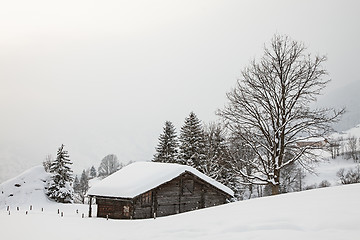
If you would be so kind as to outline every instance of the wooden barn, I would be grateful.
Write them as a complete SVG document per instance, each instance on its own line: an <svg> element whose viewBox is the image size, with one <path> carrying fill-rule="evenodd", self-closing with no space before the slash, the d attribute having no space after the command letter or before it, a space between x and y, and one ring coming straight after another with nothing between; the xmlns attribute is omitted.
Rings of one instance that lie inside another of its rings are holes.
<svg viewBox="0 0 360 240"><path fill-rule="evenodd" d="M229 188L191 167L183 165L167 163L143 162L138 162L127 166L106 178L94 186L89 190L88 197L90 198L89 211L91 217L91 204L95 199L97 206L97 217L107 217L117 219L141 219L165 216L194 210L227 203L229 199L233 197L233 191Z"/></svg>

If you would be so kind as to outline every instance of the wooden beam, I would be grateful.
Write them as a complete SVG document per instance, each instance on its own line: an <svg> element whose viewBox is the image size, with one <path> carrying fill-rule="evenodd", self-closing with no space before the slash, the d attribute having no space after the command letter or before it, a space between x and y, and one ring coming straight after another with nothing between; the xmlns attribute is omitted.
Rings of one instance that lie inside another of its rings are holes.
<svg viewBox="0 0 360 240"><path fill-rule="evenodd" d="M93 217L92 216L92 196L89 196L89 218Z"/></svg>

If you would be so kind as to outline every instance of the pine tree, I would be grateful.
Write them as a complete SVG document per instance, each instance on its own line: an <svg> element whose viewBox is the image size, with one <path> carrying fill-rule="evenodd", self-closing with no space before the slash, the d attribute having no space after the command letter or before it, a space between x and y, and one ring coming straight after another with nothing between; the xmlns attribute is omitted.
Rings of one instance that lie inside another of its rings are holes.
<svg viewBox="0 0 360 240"><path fill-rule="evenodd" d="M159 135L159 143L157 147L156 148L156 153L153 160L155 162L159 162L172 163L177 162L178 148L178 144L176 132L174 125L170 121L166 121L163 129L163 133Z"/></svg>
<svg viewBox="0 0 360 240"><path fill-rule="evenodd" d="M88 177L85 171L86 170L83 170L80 180L80 184L79 188L80 192L80 196L83 204L85 202L85 198L86 194L89 189L89 184Z"/></svg>
<svg viewBox="0 0 360 240"><path fill-rule="evenodd" d="M48 185L47 194L49 198L53 199L57 202L66 203L71 203L73 200L73 189L71 185L73 180L72 173L73 172L70 167L72 163L69 158L68 152L64 150L64 145L62 144L57 153L57 157L50 167L50 173L52 173L51 179Z"/></svg>
<svg viewBox="0 0 360 240"><path fill-rule="evenodd" d="M97 174L96 170L94 166L92 166L90 170L90 179L92 179L96 177L97 175Z"/></svg>
<svg viewBox="0 0 360 240"><path fill-rule="evenodd" d="M74 192L77 193L80 191L80 182L76 174L75 179L73 185Z"/></svg>
<svg viewBox="0 0 360 240"><path fill-rule="evenodd" d="M205 157L206 159L205 152L205 147L204 132L200 121L195 114L196 113L191 112L189 116L185 119L185 123L181 129L180 136L180 147L179 162L183 164L191 166L203 172Z"/></svg>
<svg viewBox="0 0 360 240"><path fill-rule="evenodd" d="M229 149L227 145L227 141L225 136L224 129L220 124L210 123L205 131L206 149L206 158L204 168L204 173L213 178L223 183L225 179L226 172L231 169L229 162L231 158L230 156Z"/></svg>
<svg viewBox="0 0 360 240"><path fill-rule="evenodd" d="M234 190L234 191L237 196L237 189L239 184L237 180L237 174L234 167L235 162L232 157L230 152L229 143L225 133L225 129L222 125L215 123L210 123L204 130L205 134L206 146L206 158L204 162L203 168L203 172L214 179Z"/></svg>

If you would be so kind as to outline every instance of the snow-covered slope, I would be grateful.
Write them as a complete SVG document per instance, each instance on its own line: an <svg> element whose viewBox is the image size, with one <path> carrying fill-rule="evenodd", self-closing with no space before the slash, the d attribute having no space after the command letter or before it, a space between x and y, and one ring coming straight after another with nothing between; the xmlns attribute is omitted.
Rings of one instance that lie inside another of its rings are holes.
<svg viewBox="0 0 360 240"><path fill-rule="evenodd" d="M354 161L352 158L347 157L346 151L349 137L360 138L360 124L345 131L340 132L330 135L327 139L331 142L338 143L340 156L338 156L334 159L331 158L331 154L329 150L323 149L317 149L315 154L319 156L319 162L315 163L313 167L314 167L315 174L307 173L305 179L305 186L316 185L325 180L329 182L333 186L340 185L340 180L338 176L337 177L337 173L342 167L346 170L353 169L360 165L359 163Z"/></svg>
<svg viewBox="0 0 360 240"><path fill-rule="evenodd" d="M314 169L315 173L306 173L306 176L304 180L304 185L307 186L318 186L321 182L326 180L327 181L332 185L330 186L336 186L341 184L341 182L338 176L337 177L337 172L342 168L348 170L356 167L360 164L355 162L351 159L346 159L341 156L340 156L335 159L330 159L332 158L328 157L314 165ZM329 153L325 152L324 155L328 154Z"/></svg>
<svg viewBox="0 0 360 240"><path fill-rule="evenodd" d="M54 211L47 211L33 210L26 214L20 211L14 211L9 216L6 210L0 210L1 239L45 239L60 240L85 239L89 240L108 239L136 239L163 240L186 239L198 240L224 239L228 240L235 239L260 239L275 240L290 239L295 240L312 239L323 240L347 239L351 240L360 238L360 230L358 220L360 213L360 184L350 185L319 189L243 201L162 218L142 220L109 220L97 218L81 218L81 214L76 214L76 209L80 206L68 204L62 217Z"/></svg>
<svg viewBox="0 0 360 240"><path fill-rule="evenodd" d="M49 201L46 197L44 193L44 185L46 180L49 176L49 174L45 172L43 166L36 166L24 172L18 176L0 184L0 209L9 206L18 206L34 204L43 204Z"/></svg>

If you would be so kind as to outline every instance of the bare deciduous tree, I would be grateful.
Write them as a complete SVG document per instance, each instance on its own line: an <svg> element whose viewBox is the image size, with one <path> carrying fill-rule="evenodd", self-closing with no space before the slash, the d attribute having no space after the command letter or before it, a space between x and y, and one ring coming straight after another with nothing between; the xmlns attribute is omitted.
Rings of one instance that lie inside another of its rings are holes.
<svg viewBox="0 0 360 240"><path fill-rule="evenodd" d="M307 154L311 154L310 146L296 146L297 141L326 135L331 129L330 124L338 120L344 109L337 111L331 108L310 109L309 104L314 101L329 81L322 78L328 74L322 65L326 59L325 55L312 57L305 53L306 47L301 43L292 40L286 36L275 35L271 42L270 47L265 47L263 56L259 62L253 60L249 66L242 71L242 79L238 80L235 88L227 94L230 103L222 110L218 110L218 114L223 117L229 129L237 134L256 155L254 159L243 161L244 168L239 170L240 174L253 184L271 185L272 194L279 194L280 176L282 169L296 161L307 167ZM244 170L246 166L251 166L252 171L250 175ZM290 155L289 159L284 157Z"/></svg>
<svg viewBox="0 0 360 240"><path fill-rule="evenodd" d="M98 173L99 177L106 177L110 175L120 169L122 166L119 162L116 155L114 154L109 154L103 158L100 165L98 169Z"/></svg>
<svg viewBox="0 0 360 240"><path fill-rule="evenodd" d="M358 155L357 138L353 137L349 137L347 145L348 149L348 157L353 159L355 162L358 161Z"/></svg>
<svg viewBox="0 0 360 240"><path fill-rule="evenodd" d="M46 172L49 172L50 171L50 167L53 161L54 161L51 154L47 154L49 155L46 155L45 160L43 162L43 166Z"/></svg>

